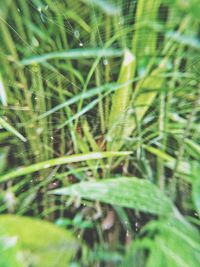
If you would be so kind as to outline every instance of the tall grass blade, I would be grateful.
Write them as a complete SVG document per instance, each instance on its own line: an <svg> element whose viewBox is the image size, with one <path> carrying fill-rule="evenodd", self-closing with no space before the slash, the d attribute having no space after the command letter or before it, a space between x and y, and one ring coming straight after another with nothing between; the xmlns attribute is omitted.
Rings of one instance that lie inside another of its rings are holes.
<svg viewBox="0 0 200 267"><path fill-rule="evenodd" d="M66 164L70 163L83 162L81 161L96 160L106 158L117 157L122 156L126 156L132 153L127 151L115 152L111 151L109 152L96 152L85 154L81 154L68 156L52 159L42 162L37 163L26 167L21 167L4 175L0 176L0 182L4 182L8 180L13 179L17 177L33 173L40 170L49 168L54 166Z"/></svg>
<svg viewBox="0 0 200 267"><path fill-rule="evenodd" d="M123 87L115 92L112 98L112 104L110 113L109 118L109 129L108 133L107 138L110 142L109 141L108 146L109 150L113 150L112 149L116 150L120 149L121 145L123 144L124 134L124 128L127 127L126 123L127 113L129 109L130 101L132 90L132 84L128 84ZM135 73L136 63L134 55L127 49L124 54L124 59L121 68L118 80L118 84L121 84L129 82L133 78ZM114 139L113 141L111 140Z"/></svg>

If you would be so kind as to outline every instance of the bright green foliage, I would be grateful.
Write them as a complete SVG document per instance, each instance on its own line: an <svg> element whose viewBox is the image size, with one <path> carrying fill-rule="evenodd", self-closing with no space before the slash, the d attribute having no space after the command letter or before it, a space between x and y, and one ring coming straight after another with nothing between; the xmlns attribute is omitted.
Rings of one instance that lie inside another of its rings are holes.
<svg viewBox="0 0 200 267"><path fill-rule="evenodd" d="M180 221L175 219L171 219L163 221L155 222L148 223L144 230L147 236L140 241L138 240L132 243L127 254L124 262L123 267L133 266L134 262L138 267L137 263L139 254L138 251L148 251L148 256L146 264L142 266L151 267L155 266L162 267L169 267L173 266L178 267L188 267L192 266L195 267L199 266L200 262L200 240L197 229L188 223L184 221Z"/></svg>
<svg viewBox="0 0 200 267"><path fill-rule="evenodd" d="M5 243L5 248L0 249L1 256L0 261L0 266L11 267L30 267L28 266L37 267L54 267L58 266L63 267L69 266L69 263L77 251L79 244L69 231L64 230L57 227L47 222L37 220L26 217L22 217L11 215L2 215L0 218L1 241L8 239L7 240L7 246L12 246L7 248ZM3 261L8 265L3 265Z"/></svg>
<svg viewBox="0 0 200 267"><path fill-rule="evenodd" d="M65 231L71 229L76 233L77 240L83 239L90 249L86 255L85 246L81 246L80 254L76 249L63 257L76 254L70 267L120 267L199 267L200 172L199 168L200 150L200 113L199 109L200 97L200 41L199 37L200 11L199 0L25 0L1 0L0 5L0 184L0 214L13 213L19 216L27 215L45 220L41 222L28 223L31 219L16 217L12 224L4 223L12 233L27 233L30 238L26 240L26 247L35 242L40 246L40 240L45 246L51 242L55 243L57 252L60 251L59 238L45 237L45 242L30 233L30 229L35 233L29 225L40 224L40 228L47 226L49 235L51 230L45 221L55 222L64 228L61 235L64 239ZM16 259L16 254L20 248L13 238L0 239L0 248L4 247L4 258L0 256L0 267L15 267L20 257ZM47 258L43 249L38 250L42 261ZM54 261L57 257L55 251L49 257ZM63 265L63 260L54 263L55 267Z"/></svg>

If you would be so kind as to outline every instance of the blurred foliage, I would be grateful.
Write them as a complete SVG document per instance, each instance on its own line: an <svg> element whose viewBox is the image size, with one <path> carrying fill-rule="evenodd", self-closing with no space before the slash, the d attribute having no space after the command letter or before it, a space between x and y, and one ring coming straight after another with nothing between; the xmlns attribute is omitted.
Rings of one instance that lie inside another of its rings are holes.
<svg viewBox="0 0 200 267"><path fill-rule="evenodd" d="M94 267L109 266L132 267L200 267L199 231L200 201L200 129L199 125L200 81L200 9L199 0L21 0L0 1L0 212L0 267L43 267L47 266ZM52 225L45 221L50 221L58 226Z"/></svg>

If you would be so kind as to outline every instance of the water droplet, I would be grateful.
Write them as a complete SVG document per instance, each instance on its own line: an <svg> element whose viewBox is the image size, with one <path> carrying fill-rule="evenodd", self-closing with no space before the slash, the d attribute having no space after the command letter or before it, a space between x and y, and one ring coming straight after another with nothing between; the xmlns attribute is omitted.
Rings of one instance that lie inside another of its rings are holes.
<svg viewBox="0 0 200 267"><path fill-rule="evenodd" d="M108 65L108 60L106 59L104 59L103 62L104 65Z"/></svg>
<svg viewBox="0 0 200 267"><path fill-rule="evenodd" d="M77 236L77 237L79 240L81 236L80 235L79 233Z"/></svg>
<svg viewBox="0 0 200 267"><path fill-rule="evenodd" d="M106 138L107 142L112 142L112 137L111 136L107 136Z"/></svg>
<svg viewBox="0 0 200 267"><path fill-rule="evenodd" d="M129 237L130 234L128 230L126 232L126 237Z"/></svg>
<svg viewBox="0 0 200 267"><path fill-rule="evenodd" d="M79 44L80 47L83 47L83 43L81 41Z"/></svg>
<svg viewBox="0 0 200 267"><path fill-rule="evenodd" d="M37 135L40 135L42 133L43 129L41 128L37 128L36 131Z"/></svg>
<svg viewBox="0 0 200 267"><path fill-rule="evenodd" d="M137 232L139 229L139 223L137 222L135 222L135 231Z"/></svg>
<svg viewBox="0 0 200 267"><path fill-rule="evenodd" d="M121 17L119 23L117 24L122 25L124 24L124 19L125 18Z"/></svg>
<svg viewBox="0 0 200 267"><path fill-rule="evenodd" d="M52 165L49 164L46 164L45 163L44 168L48 168Z"/></svg>
<svg viewBox="0 0 200 267"><path fill-rule="evenodd" d="M38 47L39 45L39 44L38 40L34 37L32 39L32 43L34 47Z"/></svg>
<svg viewBox="0 0 200 267"><path fill-rule="evenodd" d="M75 38L77 38L77 40L80 36L80 34L78 30L75 30L74 33Z"/></svg>
<svg viewBox="0 0 200 267"><path fill-rule="evenodd" d="M128 111L128 115L130 115L134 114L134 109L133 108L129 108Z"/></svg>

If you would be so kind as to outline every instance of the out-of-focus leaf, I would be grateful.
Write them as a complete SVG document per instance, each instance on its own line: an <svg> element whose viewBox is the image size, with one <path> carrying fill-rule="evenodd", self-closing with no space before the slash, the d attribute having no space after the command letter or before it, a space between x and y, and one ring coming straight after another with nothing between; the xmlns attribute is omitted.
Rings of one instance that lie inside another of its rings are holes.
<svg viewBox="0 0 200 267"><path fill-rule="evenodd" d="M131 262L131 260L133 261L138 253L138 249L143 251L148 252L147 262L141 265L147 267L154 267L152 266L161 267L195 267L200 266L200 240L198 230L188 223L182 219L176 219L172 217L167 220L152 221L145 226L142 231L146 233L145 238L134 240L131 245L125 258L125 265L121 266L131 266L126 264ZM137 264L134 266L138 266Z"/></svg>
<svg viewBox="0 0 200 267"><path fill-rule="evenodd" d="M200 168L198 164L196 163L197 164L192 164L192 172L191 174L193 183L192 184L192 196L195 207L199 215L200 215Z"/></svg>
<svg viewBox="0 0 200 267"><path fill-rule="evenodd" d="M17 241L16 237L9 237L3 234L5 234L6 233L2 233L0 229L0 266L5 267L27 267L22 262L21 263L17 256L17 247L16 245Z"/></svg>
<svg viewBox="0 0 200 267"><path fill-rule="evenodd" d="M7 160L8 150L9 150L7 146L6 148L4 148L0 149L0 173L2 173L6 166L6 158Z"/></svg>
<svg viewBox="0 0 200 267"><path fill-rule="evenodd" d="M64 267L68 266L70 261L75 255L79 247L78 243L71 233L55 226L47 222L29 218L27 217L22 217L11 215L2 215L0 218L0 228L9 238L15 237L17 244L17 252L20 256L23 263L27 262L27 264L20 266L51 267L56 267L54 266ZM16 267L15 266L8 266L10 267Z"/></svg>
<svg viewBox="0 0 200 267"><path fill-rule="evenodd" d="M173 206L169 199L154 185L148 181L142 179L122 177L123 178L105 179L104 181L94 182L83 182L70 186L70 187L53 190L50 194L65 195L86 198L84 199L96 200L104 202L112 205L116 205L124 207L131 208L141 211L154 214L163 215L169 215L173 210Z"/></svg>

